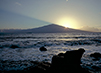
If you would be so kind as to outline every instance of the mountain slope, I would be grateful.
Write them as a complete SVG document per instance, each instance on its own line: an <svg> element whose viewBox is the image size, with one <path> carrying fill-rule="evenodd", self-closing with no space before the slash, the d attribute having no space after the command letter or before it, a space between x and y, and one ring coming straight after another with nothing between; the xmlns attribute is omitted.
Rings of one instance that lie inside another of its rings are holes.
<svg viewBox="0 0 101 73"><path fill-rule="evenodd" d="M49 25L37 28L30 29L22 30L18 30L14 31L8 30L6 31L5 29L5 32L9 32L9 31L13 33L17 32L15 33L19 32L18 33L20 32L21 33L27 32L36 33L69 33L67 32L71 33L74 32L74 33L87 32L87 31L78 30L69 28L66 28L62 26L54 24L50 24L52 25Z"/></svg>
<svg viewBox="0 0 101 73"><path fill-rule="evenodd" d="M60 33L73 32L86 32L88 31L83 31L69 28L65 28L65 27L54 24L50 24L52 25L49 25L37 28L24 30L21 32L27 32L40 33Z"/></svg>

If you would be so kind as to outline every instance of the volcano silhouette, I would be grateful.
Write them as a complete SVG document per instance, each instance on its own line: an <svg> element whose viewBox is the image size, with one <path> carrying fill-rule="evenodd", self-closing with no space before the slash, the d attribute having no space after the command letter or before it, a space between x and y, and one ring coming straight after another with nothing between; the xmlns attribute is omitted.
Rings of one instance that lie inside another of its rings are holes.
<svg viewBox="0 0 101 73"><path fill-rule="evenodd" d="M88 32L86 31L78 30L70 28L66 28L62 26L54 24L49 24L51 25L47 25L42 27L30 29L24 30L21 31L23 32L27 32L40 33L66 33L71 32L69 33L76 32Z"/></svg>
<svg viewBox="0 0 101 73"><path fill-rule="evenodd" d="M12 32L13 33L18 33L16 32L20 33L24 33L28 32L33 33L74 33L72 32L77 33L85 32L84 33L88 32L89 31L84 31L70 28L67 27L66 29L65 27L55 24L51 24L49 25L48 25L36 28L29 29L21 30L7 30L3 31L8 33L9 31L11 33Z"/></svg>

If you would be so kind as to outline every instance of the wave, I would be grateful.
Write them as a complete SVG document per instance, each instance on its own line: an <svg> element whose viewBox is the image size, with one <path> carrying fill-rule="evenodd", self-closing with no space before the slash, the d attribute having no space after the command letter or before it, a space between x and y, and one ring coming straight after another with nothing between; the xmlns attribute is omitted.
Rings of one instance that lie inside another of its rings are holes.
<svg viewBox="0 0 101 73"><path fill-rule="evenodd" d="M31 48L45 46L49 46L47 47L52 46L57 46L61 45L68 46L72 46L85 45L97 45L101 46L101 39L91 39L87 40L69 40L71 41L67 40L35 40L31 41L33 40L21 41L13 41L9 43L0 43L0 48L14 48L12 49L17 48Z"/></svg>
<svg viewBox="0 0 101 73"><path fill-rule="evenodd" d="M71 38L72 39L73 38L78 39L82 38L83 39L87 39L96 38L100 38L101 40L101 37L88 37L84 36L74 37L65 37L61 36L63 37L57 37L59 36L55 37L50 37L44 36L46 37L41 37L35 36L37 37L30 37L32 36L26 37L28 36L23 37L19 36L21 37L11 36L12 37L8 36L10 37L6 36L7 37L3 36L5 37L0 37L0 39L26 39L30 38L35 39L67 39Z"/></svg>

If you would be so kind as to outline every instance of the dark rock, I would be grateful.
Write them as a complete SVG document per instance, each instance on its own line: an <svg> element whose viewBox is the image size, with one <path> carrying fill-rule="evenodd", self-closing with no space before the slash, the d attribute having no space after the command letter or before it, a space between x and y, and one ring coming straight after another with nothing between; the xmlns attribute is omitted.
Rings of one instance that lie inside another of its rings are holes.
<svg viewBox="0 0 101 73"><path fill-rule="evenodd" d="M100 57L101 59L101 54L97 52L94 53L89 55L91 56L89 57L93 57L98 60L99 60Z"/></svg>
<svg viewBox="0 0 101 73"><path fill-rule="evenodd" d="M101 68L100 68L96 66L92 66L93 69L97 71L97 70L101 69Z"/></svg>
<svg viewBox="0 0 101 73"><path fill-rule="evenodd" d="M0 48L3 48L3 46L0 46Z"/></svg>
<svg viewBox="0 0 101 73"><path fill-rule="evenodd" d="M41 51L47 51L47 50L44 46L39 49Z"/></svg>
<svg viewBox="0 0 101 73"><path fill-rule="evenodd" d="M81 48L78 50L67 51L67 52L63 54L64 53L61 53L57 55L53 56L52 60L51 71L56 72L62 72L73 73L77 73L75 72L80 73L89 73L89 72L82 68L80 64L81 62L81 58L83 54L85 51L85 50Z"/></svg>
<svg viewBox="0 0 101 73"><path fill-rule="evenodd" d="M17 48L21 48L17 45L12 45L9 47L14 49Z"/></svg>
<svg viewBox="0 0 101 73"><path fill-rule="evenodd" d="M52 57L52 66L55 67L59 65L64 65L65 64L64 61L64 56L56 56L58 55Z"/></svg>
<svg viewBox="0 0 101 73"><path fill-rule="evenodd" d="M81 48L78 50L67 51L64 56L65 58L66 63L79 64L81 64L81 58L83 54L85 51L85 50Z"/></svg>
<svg viewBox="0 0 101 73"><path fill-rule="evenodd" d="M27 73L34 73L45 72L49 69L51 64L46 62L35 62L36 66L32 66L25 69L23 70Z"/></svg>
<svg viewBox="0 0 101 73"><path fill-rule="evenodd" d="M59 53L58 56L64 56L64 53Z"/></svg>

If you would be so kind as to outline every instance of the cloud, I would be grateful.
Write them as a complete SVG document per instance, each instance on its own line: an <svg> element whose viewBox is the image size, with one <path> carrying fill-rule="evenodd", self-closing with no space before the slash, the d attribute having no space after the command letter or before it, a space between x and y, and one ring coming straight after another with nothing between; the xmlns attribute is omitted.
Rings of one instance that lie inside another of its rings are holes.
<svg viewBox="0 0 101 73"><path fill-rule="evenodd" d="M22 5L22 4L18 2L15 3L20 6Z"/></svg>
<svg viewBox="0 0 101 73"><path fill-rule="evenodd" d="M80 29L83 30L96 32L101 32L101 29L99 28L87 26L84 26Z"/></svg>

